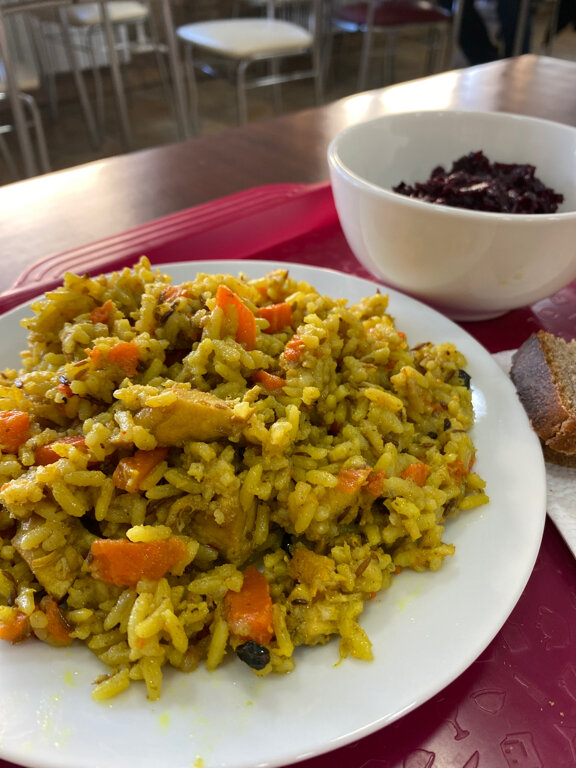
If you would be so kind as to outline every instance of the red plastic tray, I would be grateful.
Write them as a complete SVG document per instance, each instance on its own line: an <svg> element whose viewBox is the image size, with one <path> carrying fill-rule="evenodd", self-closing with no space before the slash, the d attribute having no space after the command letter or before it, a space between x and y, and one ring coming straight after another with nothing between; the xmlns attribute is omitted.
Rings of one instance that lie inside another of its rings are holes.
<svg viewBox="0 0 576 768"><path fill-rule="evenodd" d="M252 189L153 221L115 236L46 258L29 267L15 282L10 290L0 295L0 313L56 285L66 269L93 274L131 264L144 253L156 264L198 259L240 259L245 258L306 263L326 267L374 279L358 262L346 242L340 227L329 183L313 185L280 184ZM517 310L502 318L487 322L462 324L492 352L517 347L530 332L540 327L562 335L576 335L576 282L552 297L530 307Z"/></svg>
<svg viewBox="0 0 576 768"><path fill-rule="evenodd" d="M551 522L547 521L541 550L528 585L511 616L489 647L458 679L431 700L397 722L349 746L299 764L304 768L561 768L576 766L576 561ZM340 228L328 184L310 186L278 185L251 190L170 216L106 240L43 260L29 268L9 291L0 296L0 311L6 310L55 285L66 269L94 273L133 263L143 252L156 264L195 259L247 258L312 264L370 277L352 255ZM576 287L575 283L549 299L490 321L462 324L492 352L517 346L535 329L542 327L565 336L574 336L576 312ZM0 768L12 765L0 759Z"/></svg>

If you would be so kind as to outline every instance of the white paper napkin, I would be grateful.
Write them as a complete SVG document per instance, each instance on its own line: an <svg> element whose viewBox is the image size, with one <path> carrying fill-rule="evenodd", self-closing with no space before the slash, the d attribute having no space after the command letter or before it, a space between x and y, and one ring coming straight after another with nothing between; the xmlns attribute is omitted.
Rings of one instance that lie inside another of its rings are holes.
<svg viewBox="0 0 576 768"><path fill-rule="evenodd" d="M574 555L576 556L576 468L566 467L546 462L547 496L547 513L553 521ZM506 373L509 373L512 356L515 350L507 350L492 355Z"/></svg>

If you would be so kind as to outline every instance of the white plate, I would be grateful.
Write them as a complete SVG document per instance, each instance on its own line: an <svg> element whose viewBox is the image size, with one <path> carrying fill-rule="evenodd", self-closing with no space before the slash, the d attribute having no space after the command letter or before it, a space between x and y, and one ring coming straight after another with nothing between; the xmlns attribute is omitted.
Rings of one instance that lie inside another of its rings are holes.
<svg viewBox="0 0 576 768"><path fill-rule="evenodd" d="M99 662L83 646L57 650L32 641L15 647L0 643L0 756L23 765L46 768L124 768L128 766L179 768L251 768L282 765L332 750L387 725L432 697L461 673L480 655L504 624L526 585L539 549L545 517L545 472L539 444L518 401L511 382L486 350L453 322L413 300L390 290L390 311L411 343L453 341L468 359L477 418L473 433L478 453L477 470L486 480L491 504L463 514L448 524L444 539L456 544L456 552L439 573L415 574L404 572L387 592L373 600L361 620L373 643L375 660L370 663L348 660L338 664L338 641L321 648L299 648L293 674L257 679L245 665L230 663L209 674L203 668L189 675L167 670L161 700L149 703L142 687L136 684L118 698L102 705L91 700L91 682L103 671ZM374 292L378 286L366 280L328 270L266 262L233 261L162 266L177 282L194 278L196 271L243 273L254 277L275 266L288 266L295 277L308 280L322 293L355 301ZM2 366L17 364L17 351L24 346L24 335L18 320L30 312L22 307L0 318L0 336L3 340Z"/></svg>

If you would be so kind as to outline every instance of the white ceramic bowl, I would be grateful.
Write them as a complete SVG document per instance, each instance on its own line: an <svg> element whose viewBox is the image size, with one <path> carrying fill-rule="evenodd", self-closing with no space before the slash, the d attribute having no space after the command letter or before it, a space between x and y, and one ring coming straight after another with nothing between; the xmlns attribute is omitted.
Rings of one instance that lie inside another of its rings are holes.
<svg viewBox="0 0 576 768"><path fill-rule="evenodd" d="M510 114L448 110L396 113L348 127L332 140L328 152L330 175L337 211L348 243L359 260L384 283L420 299L458 320L485 319L549 296L576 278L576 128L549 121ZM556 214L503 214L466 210L420 201L392 192L392 188L401 182L425 182L438 164L449 169L453 161L472 151L482 150L491 162L535 164L538 179L565 197Z"/></svg>

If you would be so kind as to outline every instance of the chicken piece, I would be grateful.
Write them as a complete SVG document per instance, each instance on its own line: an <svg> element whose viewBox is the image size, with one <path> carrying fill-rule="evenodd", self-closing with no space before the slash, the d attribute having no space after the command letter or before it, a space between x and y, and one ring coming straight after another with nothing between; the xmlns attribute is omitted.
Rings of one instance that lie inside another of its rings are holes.
<svg viewBox="0 0 576 768"><path fill-rule="evenodd" d="M15 548L26 562L37 580L47 593L58 600L62 599L79 573L92 541L95 537L87 531L77 519L71 518L65 521L48 521L35 515L21 523L12 541ZM30 533L36 534L42 526L46 528L46 536L40 545L31 548L26 545Z"/></svg>
<svg viewBox="0 0 576 768"><path fill-rule="evenodd" d="M0 569L0 605L8 606L12 606L17 596L17 589L16 582L13 576L9 571Z"/></svg>
<svg viewBox="0 0 576 768"><path fill-rule="evenodd" d="M306 605L298 604L291 604L287 618L287 623L291 638L295 646L306 645L312 646L326 644L332 636L339 633L339 624L345 605L325 600L319 600Z"/></svg>
<svg viewBox="0 0 576 768"><path fill-rule="evenodd" d="M239 501L238 495L231 494L226 496L218 496L203 505L203 508L196 508L190 515L186 528L186 533L200 542L217 550L221 557L227 562L240 565L252 554L252 546L250 532L250 522Z"/></svg>
<svg viewBox="0 0 576 768"><path fill-rule="evenodd" d="M135 422L151 431L160 445L169 446L179 445L188 440L209 441L232 436L238 433L250 414L244 416L238 415L230 404L214 395L196 390L177 389L177 398L170 403L153 407L145 407L135 414Z"/></svg>
<svg viewBox="0 0 576 768"><path fill-rule="evenodd" d="M315 553L303 546L295 547L288 567L289 575L296 581L304 584L310 589L310 594L314 597L318 591L323 591L334 585L334 577L336 572L336 568L334 560L326 556Z"/></svg>

